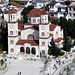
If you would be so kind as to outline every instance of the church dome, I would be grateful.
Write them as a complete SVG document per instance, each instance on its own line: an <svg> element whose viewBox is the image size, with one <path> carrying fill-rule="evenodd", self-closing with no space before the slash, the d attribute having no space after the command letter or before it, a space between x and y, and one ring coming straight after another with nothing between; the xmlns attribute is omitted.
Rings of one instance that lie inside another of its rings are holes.
<svg viewBox="0 0 75 75"><path fill-rule="evenodd" d="M27 16L34 17L40 17L41 14L46 15L44 14L48 14L47 11L46 11L42 9L32 9L27 15Z"/></svg>
<svg viewBox="0 0 75 75"><path fill-rule="evenodd" d="M18 12L14 9L10 9L8 12L8 14L16 13Z"/></svg>

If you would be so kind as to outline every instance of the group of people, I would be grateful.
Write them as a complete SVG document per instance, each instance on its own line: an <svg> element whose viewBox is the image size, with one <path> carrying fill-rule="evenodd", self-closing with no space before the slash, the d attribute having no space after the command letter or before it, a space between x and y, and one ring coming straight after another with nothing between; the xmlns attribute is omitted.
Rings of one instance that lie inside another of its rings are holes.
<svg viewBox="0 0 75 75"><path fill-rule="evenodd" d="M18 72L18 75L21 75L21 72Z"/></svg>

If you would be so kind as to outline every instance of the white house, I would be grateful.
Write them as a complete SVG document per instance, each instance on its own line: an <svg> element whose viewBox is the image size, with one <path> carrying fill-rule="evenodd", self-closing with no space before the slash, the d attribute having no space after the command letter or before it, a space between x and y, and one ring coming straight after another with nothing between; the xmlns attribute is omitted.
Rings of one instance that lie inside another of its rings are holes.
<svg viewBox="0 0 75 75"><path fill-rule="evenodd" d="M52 2L47 5L49 9L50 16L59 17L57 18L64 17L67 19L67 13L66 8L67 6L63 4L54 2Z"/></svg>
<svg viewBox="0 0 75 75"><path fill-rule="evenodd" d="M17 12L17 16L16 16L18 20L21 20L22 16L21 15L22 9L23 11L22 5L15 2L10 2L9 1L8 6L5 12L4 13L4 19L7 23L8 21L8 17L6 16L8 16L7 12L11 9L15 9Z"/></svg>
<svg viewBox="0 0 75 75"><path fill-rule="evenodd" d="M34 9L30 11L27 15L28 19L28 23L22 24L23 23L18 23L17 19L16 15L17 17L17 13L15 9L12 9L8 11L8 15L9 19L8 17L9 20L7 24L8 24L8 54L13 55L18 55L22 54L28 56L32 57L31 56L33 55L34 57L38 57L40 56L40 52L44 55L48 55L48 46L51 40L52 36L53 36L55 42L59 44L59 46L63 45L61 44L63 39L63 29L61 29L61 27L57 25L51 24L51 21L48 21L48 13L42 9Z"/></svg>

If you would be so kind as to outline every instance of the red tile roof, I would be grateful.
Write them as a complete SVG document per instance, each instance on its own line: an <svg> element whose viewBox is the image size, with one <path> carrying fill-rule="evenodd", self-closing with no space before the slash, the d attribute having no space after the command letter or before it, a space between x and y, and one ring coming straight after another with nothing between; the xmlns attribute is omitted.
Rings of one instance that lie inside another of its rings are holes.
<svg viewBox="0 0 75 75"><path fill-rule="evenodd" d="M50 16L50 18L57 18L59 17Z"/></svg>
<svg viewBox="0 0 75 75"><path fill-rule="evenodd" d="M30 43L31 45L38 46L38 39L37 41L35 40L20 40L15 44L19 45L23 45L25 43Z"/></svg>
<svg viewBox="0 0 75 75"><path fill-rule="evenodd" d="M60 37L54 40L56 41L54 42L58 43L62 40L65 39Z"/></svg>
<svg viewBox="0 0 75 75"><path fill-rule="evenodd" d="M57 26L58 25L52 24L51 23L49 27L50 31L53 31Z"/></svg>
<svg viewBox="0 0 75 75"><path fill-rule="evenodd" d="M49 36L50 37L40 37L40 39L47 39L51 37L52 36L54 35L50 33Z"/></svg>
<svg viewBox="0 0 75 75"><path fill-rule="evenodd" d="M61 31L63 30L62 28Z"/></svg>
<svg viewBox="0 0 75 75"><path fill-rule="evenodd" d="M32 29L40 31L39 30L39 28L37 27L28 27L26 28L21 29L23 30L28 29Z"/></svg>
<svg viewBox="0 0 75 75"><path fill-rule="evenodd" d="M48 21L48 23L39 23L45 25L51 23L51 21Z"/></svg>
<svg viewBox="0 0 75 75"><path fill-rule="evenodd" d="M15 2L9 2L8 5L13 5L19 7L22 5Z"/></svg>
<svg viewBox="0 0 75 75"><path fill-rule="evenodd" d="M27 16L34 17L40 17L41 13L42 15L45 14L49 14L44 10L39 8L37 9L32 9L27 15Z"/></svg>
<svg viewBox="0 0 75 75"><path fill-rule="evenodd" d="M40 25L38 24L37 24L25 23L25 25Z"/></svg>
<svg viewBox="0 0 75 75"><path fill-rule="evenodd" d="M23 29L24 24L22 23L18 23L18 29Z"/></svg>
<svg viewBox="0 0 75 75"><path fill-rule="evenodd" d="M0 54L4 52L2 51L0 51Z"/></svg>
<svg viewBox="0 0 75 75"><path fill-rule="evenodd" d="M14 9L10 9L7 13L9 14L16 13L18 12Z"/></svg>

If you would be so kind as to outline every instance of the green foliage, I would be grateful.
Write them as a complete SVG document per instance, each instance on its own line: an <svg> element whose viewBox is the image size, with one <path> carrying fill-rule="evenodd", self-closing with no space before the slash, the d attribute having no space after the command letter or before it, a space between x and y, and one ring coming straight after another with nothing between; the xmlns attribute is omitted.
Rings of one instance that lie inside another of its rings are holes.
<svg viewBox="0 0 75 75"><path fill-rule="evenodd" d="M61 56L65 53L61 52L61 51L55 44L53 37L50 43L51 46L48 46L48 54L50 55L54 55L52 56L58 57L60 55Z"/></svg>
<svg viewBox="0 0 75 75"><path fill-rule="evenodd" d="M75 45L75 41L74 40L73 45Z"/></svg>
<svg viewBox="0 0 75 75"><path fill-rule="evenodd" d="M44 64L44 70L46 70L48 61L47 57Z"/></svg>
<svg viewBox="0 0 75 75"><path fill-rule="evenodd" d="M24 23L28 22L27 21L27 15L33 8L34 10L34 6L27 6L29 7L25 7L21 13L23 16Z"/></svg>
<svg viewBox="0 0 75 75"><path fill-rule="evenodd" d="M0 43L0 49L3 50L4 48L3 49L3 44Z"/></svg>
<svg viewBox="0 0 75 75"><path fill-rule="evenodd" d="M69 52L71 49L71 41L68 37L67 35L67 31L65 27L64 32L64 37L63 48L64 50Z"/></svg>
<svg viewBox="0 0 75 75"><path fill-rule="evenodd" d="M69 67L67 65L66 71L67 69L67 74L71 71Z"/></svg>
<svg viewBox="0 0 75 75"><path fill-rule="evenodd" d="M3 66L4 62L4 60L2 58L1 60L0 63L1 61L1 66Z"/></svg>
<svg viewBox="0 0 75 75"><path fill-rule="evenodd" d="M58 24L58 19L53 19L51 23L56 24Z"/></svg>

